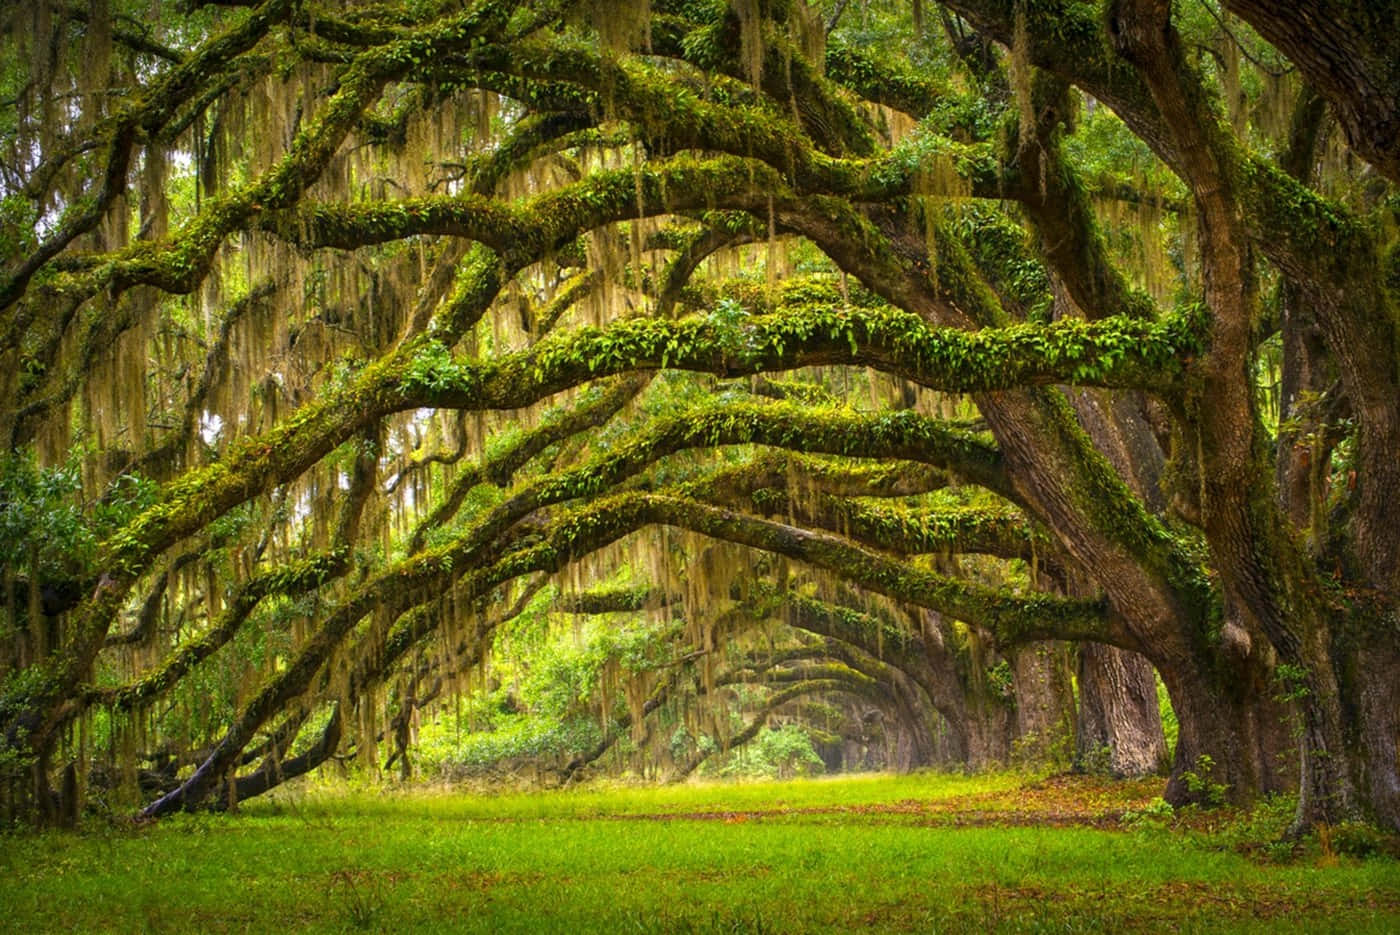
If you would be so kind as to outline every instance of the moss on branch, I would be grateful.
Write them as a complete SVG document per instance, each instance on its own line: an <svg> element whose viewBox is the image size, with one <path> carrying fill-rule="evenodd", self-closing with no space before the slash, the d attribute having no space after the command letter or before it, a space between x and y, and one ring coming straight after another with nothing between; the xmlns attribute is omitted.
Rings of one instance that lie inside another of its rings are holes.
<svg viewBox="0 0 1400 935"><path fill-rule="evenodd" d="M236 590L211 628L195 639L182 645L152 673L135 682L118 688L88 690L84 696L84 705L100 704L122 711L135 710L167 692L188 672L229 642L265 598L275 596L292 597L307 593L344 574L349 568L349 548L304 560L252 577Z"/></svg>
<svg viewBox="0 0 1400 935"><path fill-rule="evenodd" d="M1045 327L1021 326L970 333L932 328L908 313L869 308L797 308L781 314L732 322L715 316L672 322L643 319L547 339L533 349L484 364L458 363L432 340L415 341L367 368L353 384L304 409L265 436L248 440L218 464L188 474L166 488L159 503L103 546L107 565L124 574L137 573L153 554L241 502L298 475L370 421L388 413L429 406L471 410L519 408L568 387L616 373L672 367L733 375L835 362L868 364L945 391L972 392L1050 383L1143 387L1168 391L1180 377L1187 359L1199 349L1196 317L1185 313L1157 323L1118 319L1089 323L1069 319ZM906 416L889 420L886 433Z"/></svg>
<svg viewBox="0 0 1400 935"><path fill-rule="evenodd" d="M754 497L760 509L804 526L838 532L877 548L907 555L936 554L940 555L981 554L1030 562L1037 560L1037 549L1044 553L1052 548L1044 533L1034 528L1019 511L997 508L982 509L969 507L944 509L894 506L823 495L802 497L786 490L759 490Z"/></svg>
<svg viewBox="0 0 1400 935"><path fill-rule="evenodd" d="M831 534L805 530L668 495L633 492L617 495L559 517L536 544L525 546L483 573L475 588L480 591L531 571L552 571L643 526L655 524L672 525L715 538L797 559L837 574L868 589L983 626L1008 641L1037 638L1104 639L1107 635L1106 609L1100 600L1075 600L1042 595L1019 595L987 588L920 569L901 560L872 552ZM436 557L423 556L423 568L456 564L447 551Z"/></svg>
<svg viewBox="0 0 1400 935"><path fill-rule="evenodd" d="M827 363L864 364L946 392L983 392L1057 383L1146 389L1164 393L1173 392L1184 375L1187 362L1202 350L1200 309L1189 308L1155 323L1115 317L1093 323L1067 319L1045 326L1023 325L972 332L932 327L913 314L890 309L808 306L786 309L784 313L733 320L716 315L673 322L644 319L547 338L530 351L479 367L450 361L434 368L430 379L411 378L405 390L424 403L454 407L513 408L522 385L537 393L551 392L586 379L633 369L687 369L732 376ZM438 391L424 393L426 383Z"/></svg>

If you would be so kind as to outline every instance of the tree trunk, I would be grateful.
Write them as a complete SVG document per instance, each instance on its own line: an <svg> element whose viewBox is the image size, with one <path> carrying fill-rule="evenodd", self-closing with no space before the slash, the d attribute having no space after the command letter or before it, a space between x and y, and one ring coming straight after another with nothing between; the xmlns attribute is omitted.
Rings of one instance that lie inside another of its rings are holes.
<svg viewBox="0 0 1400 935"><path fill-rule="evenodd" d="M1271 669L1255 654L1237 654L1237 664L1227 673L1187 661L1159 662L1158 667L1178 720L1179 732L1171 773L1164 796L1173 805L1190 804L1248 803L1260 795L1297 789L1296 744L1290 736L1289 708L1271 700L1269 685Z"/></svg>
<svg viewBox="0 0 1400 935"><path fill-rule="evenodd" d="M1400 651L1394 644L1392 635L1390 642L1356 650L1353 671L1357 673L1350 693L1359 724L1357 741L1352 747L1359 752L1353 759L1354 782L1364 809L1378 824L1400 832Z"/></svg>
<svg viewBox="0 0 1400 935"><path fill-rule="evenodd" d="M1155 675L1150 663L1140 655L1104 645L1088 643L1079 648L1078 671L1079 701L1076 746L1077 765L1084 770L1101 762L1117 778L1146 776L1162 769L1167 765L1167 752L1158 703Z"/></svg>
<svg viewBox="0 0 1400 935"><path fill-rule="evenodd" d="M1021 762L1038 765L1067 766L1071 752L1074 720L1074 706L1067 644L1043 641L1019 648L1011 660L1015 701L1015 731L1012 746L1014 758Z"/></svg>
<svg viewBox="0 0 1400 935"><path fill-rule="evenodd" d="M922 651L922 663L912 675L928 695L933 706L947 723L960 765L974 771L1005 764L1009 759L1014 724L1010 707L989 691L984 678L973 678L966 669L984 664L980 659L960 660L945 638L943 616L931 610L922 610L919 617L921 634L918 644Z"/></svg>
<svg viewBox="0 0 1400 935"><path fill-rule="evenodd" d="M934 760L932 712L921 696L922 691L914 682L896 669L890 668L892 680L888 686L890 702L879 706L886 723L885 731L888 755L887 766L897 772L904 773L932 765Z"/></svg>

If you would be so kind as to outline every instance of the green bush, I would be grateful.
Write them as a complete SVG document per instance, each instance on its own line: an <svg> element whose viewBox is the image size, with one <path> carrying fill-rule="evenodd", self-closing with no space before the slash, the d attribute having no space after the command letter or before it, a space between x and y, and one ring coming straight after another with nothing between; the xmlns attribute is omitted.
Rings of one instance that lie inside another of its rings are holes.
<svg viewBox="0 0 1400 935"><path fill-rule="evenodd" d="M824 763L814 749L810 735L805 727L797 724L785 724L761 731L758 736L747 744L734 750L713 765L707 764L706 772L715 776L761 778L788 778L813 775L824 770Z"/></svg>

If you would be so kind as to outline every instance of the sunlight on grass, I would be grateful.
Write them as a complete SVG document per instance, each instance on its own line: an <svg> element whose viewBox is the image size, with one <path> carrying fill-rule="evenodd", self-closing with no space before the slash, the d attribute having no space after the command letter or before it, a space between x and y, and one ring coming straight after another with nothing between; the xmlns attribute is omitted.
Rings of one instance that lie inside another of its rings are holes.
<svg viewBox="0 0 1400 935"><path fill-rule="evenodd" d="M756 780L697 782L670 785L599 783L573 789L520 791L466 796L447 786L394 790L361 787L348 793L343 785L314 786L248 805L249 814L276 813L284 809L296 809L308 815L344 814L430 816L443 819L476 819L537 817L576 818L607 815L684 813L818 808L860 804L885 804L910 799L933 801L1011 790L1024 783L1026 777L1011 773L968 775L927 772L905 775L870 774L784 781Z"/></svg>

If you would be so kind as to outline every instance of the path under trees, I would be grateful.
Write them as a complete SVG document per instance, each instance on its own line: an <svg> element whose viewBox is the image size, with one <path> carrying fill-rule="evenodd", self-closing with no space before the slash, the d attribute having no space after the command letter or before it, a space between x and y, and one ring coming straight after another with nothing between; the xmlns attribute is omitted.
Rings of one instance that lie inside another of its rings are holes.
<svg viewBox="0 0 1400 935"><path fill-rule="evenodd" d="M816 699L883 713L898 764L1003 762L1017 739L1077 734L1081 755L1105 747L1117 773L1150 772L1162 752L1155 685L1160 676L1180 726L1167 799L1301 790L1298 826L1363 817L1400 829L1400 361L1396 323L1400 268L1400 3L1355 3L744 0L135 3L44 0L7 11L0 109L0 429L9 441L0 496L5 613L0 640L0 781L7 815L69 821L85 799L134 786L146 816L247 798L349 751L411 771L412 719L489 678L494 635L522 613L642 615L652 625L646 651L613 660L600 704L613 733L564 769L572 775L626 731L644 747L651 724L706 726L746 687L743 735ZM672 750L683 774L704 752Z"/></svg>

